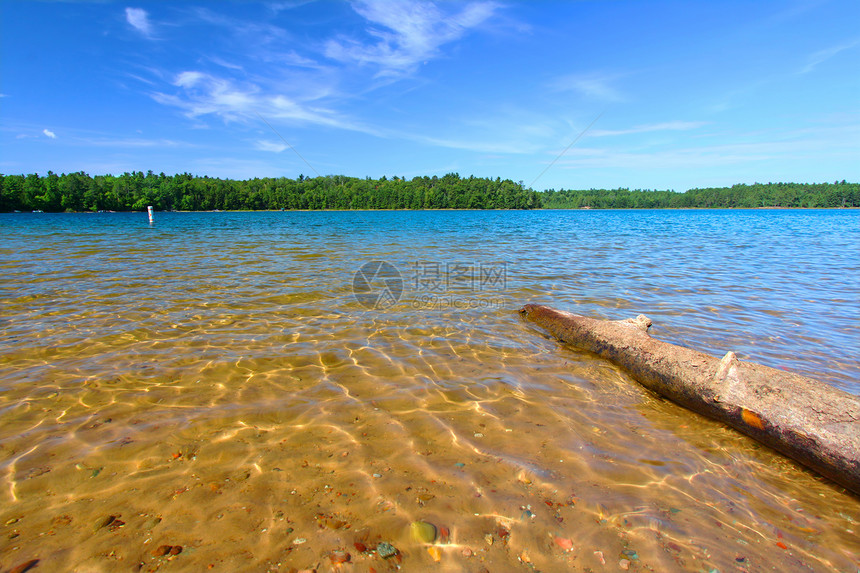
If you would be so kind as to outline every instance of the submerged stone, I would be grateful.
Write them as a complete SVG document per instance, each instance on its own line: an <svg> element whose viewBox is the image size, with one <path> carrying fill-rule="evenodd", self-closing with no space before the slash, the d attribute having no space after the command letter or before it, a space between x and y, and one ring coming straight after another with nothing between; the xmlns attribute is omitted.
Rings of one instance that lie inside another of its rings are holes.
<svg viewBox="0 0 860 573"><path fill-rule="evenodd" d="M387 542L380 542L377 546L377 551L378 555L384 559L388 559L397 555L398 551L395 547Z"/></svg>
<svg viewBox="0 0 860 573"><path fill-rule="evenodd" d="M101 529L110 525L116 520L117 516L109 515L100 519L95 523L93 527L93 531L96 532Z"/></svg>
<svg viewBox="0 0 860 573"><path fill-rule="evenodd" d="M437 534L437 529L434 524L422 521L415 521L411 523L410 529L412 536L415 540L421 543L432 543L435 541Z"/></svg>

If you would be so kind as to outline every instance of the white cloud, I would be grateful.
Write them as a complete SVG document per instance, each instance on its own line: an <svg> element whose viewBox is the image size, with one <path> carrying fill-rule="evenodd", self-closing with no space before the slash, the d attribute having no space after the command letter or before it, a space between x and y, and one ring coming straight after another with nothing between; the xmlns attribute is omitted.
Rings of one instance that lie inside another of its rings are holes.
<svg viewBox="0 0 860 573"><path fill-rule="evenodd" d="M191 144L165 139L122 138L116 138L102 137L100 138L81 138L79 141L88 145L104 147L115 147L146 148L155 147L159 148L170 147L192 147Z"/></svg>
<svg viewBox="0 0 860 573"><path fill-rule="evenodd" d="M152 28L149 19L148 14L144 9L128 7L125 9L126 19L129 24L146 36L150 36L152 32Z"/></svg>
<svg viewBox="0 0 860 573"><path fill-rule="evenodd" d="M237 71L242 72L243 70L242 66L221 59L217 57L211 56L213 57L209 57L209 60L218 65L225 68Z"/></svg>
<svg viewBox="0 0 860 573"><path fill-rule="evenodd" d="M259 122L258 114L268 120L284 120L314 124L369 133L375 133L371 129L354 123L332 110L311 104L315 96L310 96L310 100L304 100L300 97L291 97L261 88L256 84L248 82L241 83L233 80L195 71L186 71L177 75L172 84L180 89L174 95L157 92L152 94L153 99L162 104L181 108L190 119L208 115L216 115L227 121L249 120L255 122Z"/></svg>
<svg viewBox="0 0 860 573"><path fill-rule="evenodd" d="M313 2L315 0L295 0L291 1L273 2L266 5L272 12L276 14L282 11L287 10L291 10L302 6L309 3Z"/></svg>
<svg viewBox="0 0 860 573"><path fill-rule="evenodd" d="M188 71L186 72L182 72L175 77L174 85L181 87L186 87L191 88L207 77L203 74L195 71Z"/></svg>
<svg viewBox="0 0 860 573"><path fill-rule="evenodd" d="M854 40L854 41L842 44L818 51L810 55L807 59L807 63L805 67L801 69L800 73L804 74L813 71L816 66L830 59L843 51L848 50L857 46L860 45L860 40Z"/></svg>
<svg viewBox="0 0 860 573"><path fill-rule="evenodd" d="M255 145L257 149L264 151L271 151L269 152L279 153L287 149L287 145L277 142L262 140L258 140Z"/></svg>
<svg viewBox="0 0 860 573"><path fill-rule="evenodd" d="M56 139L57 137L55 133L47 129L44 129L43 132L44 135L52 139Z"/></svg>
<svg viewBox="0 0 860 573"><path fill-rule="evenodd" d="M759 141L743 141L701 146L691 146L650 151L613 147L605 148L594 147L573 149L555 165L561 169L605 168L617 169L630 169L644 171L659 169L683 169L749 165L756 166L774 160L800 165L816 162L823 158L843 157L847 158L856 156L856 145L852 144L860 134L860 124L855 124L829 128L802 129L786 132L772 132Z"/></svg>
<svg viewBox="0 0 860 573"><path fill-rule="evenodd" d="M593 130L588 133L589 136L594 137L612 136L664 131L686 131L696 129L705 125L707 122L675 121L661 123L641 125L635 126L631 128L619 130Z"/></svg>
<svg viewBox="0 0 860 573"><path fill-rule="evenodd" d="M356 39L344 38L327 41L325 48L325 56L339 61L376 64L383 68L381 74L386 75L402 73L435 56L442 45L458 39L490 18L499 7L492 2L478 2L466 5L458 14L445 14L435 5L429 2L386 0L360 0L353 3L354 10L375 26L367 29L368 33L376 39L375 43L363 44Z"/></svg>
<svg viewBox="0 0 860 573"><path fill-rule="evenodd" d="M560 77L549 85L552 89L563 92L566 91L575 92L588 98L609 102L621 102L627 99L621 92L610 84L620 76L616 75L608 75L590 74L588 75L571 75Z"/></svg>
<svg viewBox="0 0 860 573"><path fill-rule="evenodd" d="M487 141L432 137L415 134L402 134L402 137L433 146L481 153L498 154L526 154L534 152L537 150L533 145L527 145L520 141Z"/></svg>

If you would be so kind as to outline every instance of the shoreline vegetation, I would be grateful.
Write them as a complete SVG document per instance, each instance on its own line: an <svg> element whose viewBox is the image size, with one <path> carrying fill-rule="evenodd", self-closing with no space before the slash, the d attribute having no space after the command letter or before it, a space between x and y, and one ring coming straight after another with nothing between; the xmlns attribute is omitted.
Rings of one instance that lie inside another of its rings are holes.
<svg viewBox="0 0 860 573"><path fill-rule="evenodd" d="M628 189L548 190L539 192L509 180L460 176L456 173L430 177L365 179L343 176L260 178L237 180L195 176L187 173L172 175L137 172L93 176L79 172L58 175L50 171L45 175L0 175L0 212L29 211L60 212L142 211L150 205L159 211L332 210L515 209L762 208L841 208L860 207L860 184L843 181L810 184L796 183L739 184L731 187L696 188L685 191Z"/></svg>

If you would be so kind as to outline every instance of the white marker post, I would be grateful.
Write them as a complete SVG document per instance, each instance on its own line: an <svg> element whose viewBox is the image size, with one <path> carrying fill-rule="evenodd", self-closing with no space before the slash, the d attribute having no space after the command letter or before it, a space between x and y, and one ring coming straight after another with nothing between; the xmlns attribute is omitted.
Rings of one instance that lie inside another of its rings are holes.
<svg viewBox="0 0 860 573"><path fill-rule="evenodd" d="M149 223L152 224L153 222L153 208L152 206L148 206L147 209L148 213Z"/></svg>

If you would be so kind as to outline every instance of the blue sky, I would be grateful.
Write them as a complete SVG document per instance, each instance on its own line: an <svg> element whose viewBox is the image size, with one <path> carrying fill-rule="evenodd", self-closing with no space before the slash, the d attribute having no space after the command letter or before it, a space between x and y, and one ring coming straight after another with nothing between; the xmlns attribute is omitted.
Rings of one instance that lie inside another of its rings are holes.
<svg viewBox="0 0 860 573"><path fill-rule="evenodd" d="M92 175L136 170L236 178L342 174L360 177L443 175L448 172L521 181L535 188L645 188L676 189L774 181L860 181L860 1L734 1L427 2L366 0L351 2L44 2L0 1L0 173L88 172Z"/></svg>

